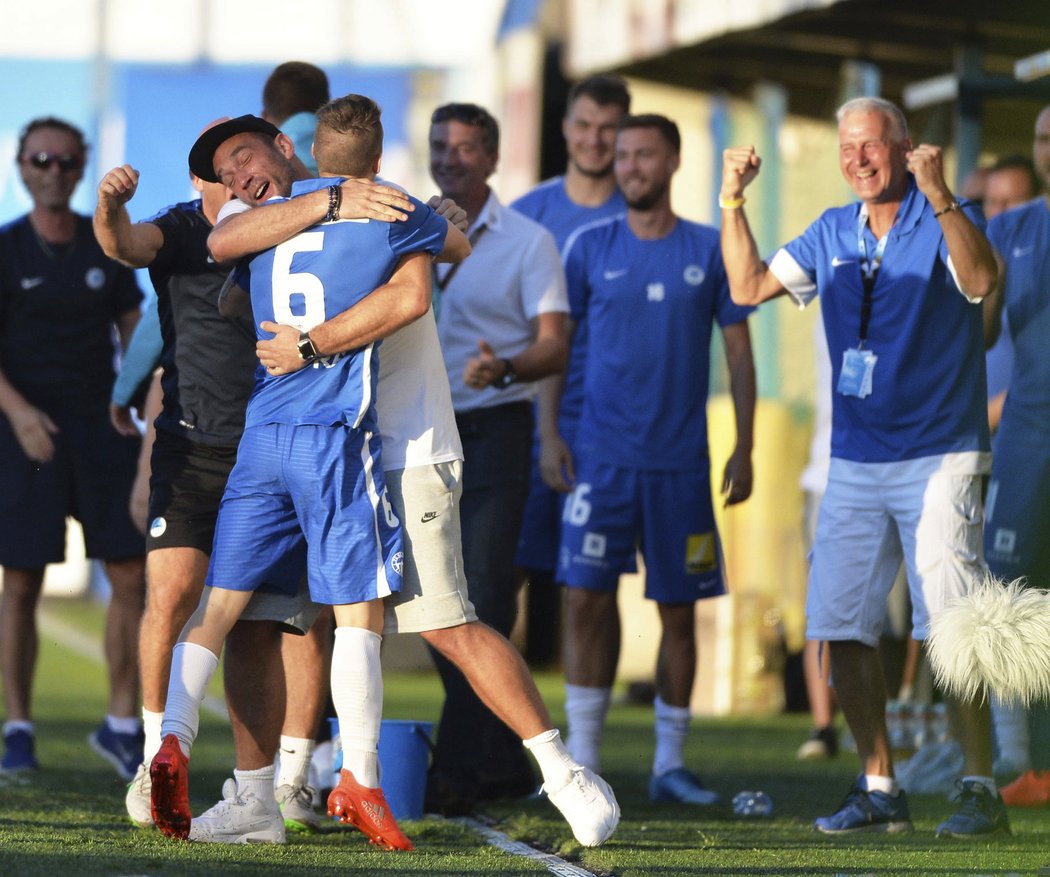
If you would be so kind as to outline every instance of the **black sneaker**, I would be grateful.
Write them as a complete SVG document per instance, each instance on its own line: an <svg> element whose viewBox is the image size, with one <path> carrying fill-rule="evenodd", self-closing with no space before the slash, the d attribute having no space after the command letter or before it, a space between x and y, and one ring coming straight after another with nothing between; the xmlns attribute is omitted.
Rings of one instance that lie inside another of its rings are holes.
<svg viewBox="0 0 1050 877"><path fill-rule="evenodd" d="M991 792L983 783L973 780L956 782L959 792L956 798L961 804L958 811L939 825L936 831L936 837L970 837L978 835L1011 834L1006 808L1000 796Z"/></svg>
<svg viewBox="0 0 1050 877"><path fill-rule="evenodd" d="M818 760L836 757L839 749L838 735L835 729L831 724L822 728L814 729L810 737L800 747L797 753L797 760Z"/></svg>

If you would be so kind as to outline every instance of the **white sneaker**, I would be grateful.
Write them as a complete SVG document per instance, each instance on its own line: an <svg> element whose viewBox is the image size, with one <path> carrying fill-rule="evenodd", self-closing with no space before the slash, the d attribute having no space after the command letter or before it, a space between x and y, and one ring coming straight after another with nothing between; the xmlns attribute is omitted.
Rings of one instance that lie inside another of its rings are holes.
<svg viewBox="0 0 1050 877"><path fill-rule="evenodd" d="M568 822L578 842L587 847L598 847L612 835L618 824L620 816L620 809L611 787L599 776L589 768L581 766L573 770L571 778L567 784L556 791L542 789Z"/></svg>
<svg viewBox="0 0 1050 877"><path fill-rule="evenodd" d="M264 802L250 791L238 796L236 780L231 778L226 780L223 786L223 799L200 816L192 818L188 840L207 843L273 843L282 844L286 841L284 820L276 803Z"/></svg>
<svg viewBox="0 0 1050 877"><path fill-rule="evenodd" d="M315 832L320 826L320 819L318 813L314 810L313 801L316 793L310 785L296 786L286 784L277 788L275 795L280 809L282 813L286 829L297 832Z"/></svg>
<svg viewBox="0 0 1050 877"><path fill-rule="evenodd" d="M129 785L125 798L126 810L132 822L139 827L146 828L154 825L151 809L151 780L148 763L142 763L138 767L134 777Z"/></svg>

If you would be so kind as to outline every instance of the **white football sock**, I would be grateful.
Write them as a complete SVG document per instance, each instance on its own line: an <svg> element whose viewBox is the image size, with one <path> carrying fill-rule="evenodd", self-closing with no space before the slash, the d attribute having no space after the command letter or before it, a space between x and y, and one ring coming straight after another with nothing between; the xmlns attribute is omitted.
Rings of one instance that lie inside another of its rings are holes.
<svg viewBox="0 0 1050 877"><path fill-rule="evenodd" d="M580 686L567 683L565 704L568 735L565 745L571 757L580 764L598 772L600 764L599 750L605 718L611 697L611 688Z"/></svg>
<svg viewBox="0 0 1050 877"><path fill-rule="evenodd" d="M144 749L144 764L149 765L159 750L162 739L161 730L164 712L153 712L143 707L142 714L142 723L145 736Z"/></svg>
<svg viewBox="0 0 1050 877"><path fill-rule="evenodd" d="M106 714L106 722L109 729L115 733L128 734L137 734L141 727L141 720L137 717L117 717Z"/></svg>
<svg viewBox="0 0 1050 877"><path fill-rule="evenodd" d="M359 784L373 789L379 786L379 773L377 747L382 716L383 696L383 683L380 664L381 636L364 628L348 627L336 627L331 672L331 692L339 722L344 769L349 770Z"/></svg>
<svg viewBox="0 0 1050 877"><path fill-rule="evenodd" d="M315 742L311 739L290 737L282 734L280 739L279 762L279 769L276 781L276 786L289 785L295 787L300 787L307 784L311 760L315 747Z"/></svg>
<svg viewBox="0 0 1050 877"><path fill-rule="evenodd" d="M684 747L689 728L691 713L688 707L675 707L664 702L658 695L654 704L656 745L652 771L654 776L660 776L676 768L684 767Z"/></svg>
<svg viewBox="0 0 1050 877"><path fill-rule="evenodd" d="M218 665L218 657L207 648L190 642L178 642L173 650L169 684L161 730L161 738L174 733L179 740L184 754L188 757L199 728L199 711L209 683Z"/></svg>
<svg viewBox="0 0 1050 877"><path fill-rule="evenodd" d="M531 752L541 770L545 789L549 792L556 792L565 786L572 778L572 772L576 765L566 749L557 728L546 731L523 741L523 745Z"/></svg>
<svg viewBox="0 0 1050 877"><path fill-rule="evenodd" d="M276 807L276 800L274 792L274 784L275 766L272 764L256 770L234 770L234 776L236 783L238 796L247 792L251 793L264 802L273 802Z"/></svg>
<svg viewBox="0 0 1050 877"><path fill-rule="evenodd" d="M888 795L895 796L899 794L900 788L895 778L878 775L870 775L864 774L864 784L868 792L880 792Z"/></svg>

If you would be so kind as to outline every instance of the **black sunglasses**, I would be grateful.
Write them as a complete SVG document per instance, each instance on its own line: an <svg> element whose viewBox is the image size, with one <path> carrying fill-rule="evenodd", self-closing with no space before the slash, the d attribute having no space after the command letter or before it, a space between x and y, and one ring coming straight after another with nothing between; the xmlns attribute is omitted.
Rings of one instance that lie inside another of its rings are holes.
<svg viewBox="0 0 1050 877"><path fill-rule="evenodd" d="M82 167L82 160L80 156L67 154L63 155L55 155L45 152L40 152L30 156L26 159L32 166L38 169L43 170L49 169L53 163L56 163L61 171L66 172L78 170Z"/></svg>

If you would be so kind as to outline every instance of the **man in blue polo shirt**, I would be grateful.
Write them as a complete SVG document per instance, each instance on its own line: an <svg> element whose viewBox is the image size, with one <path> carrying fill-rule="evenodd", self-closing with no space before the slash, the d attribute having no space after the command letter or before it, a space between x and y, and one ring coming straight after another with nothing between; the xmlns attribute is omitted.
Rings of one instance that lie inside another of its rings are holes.
<svg viewBox="0 0 1050 877"><path fill-rule="evenodd" d="M886 691L876 649L888 593L903 557L913 602L913 637L923 640L931 618L949 599L969 592L983 577L981 480L990 465L980 300L994 288L998 272L978 205L956 201L945 182L940 148L924 144L913 149L902 112L891 102L863 97L843 104L837 113L841 172L860 202L826 211L799 237L780 249L767 266L760 258L744 212L744 191L759 171L760 159L750 145L725 150L721 194L723 252L733 300L754 305L787 292L802 306L819 293L833 367L832 460L814 542L807 604L808 638L828 641L833 678L841 707L855 738L863 773L836 813L816 819L815 828L829 834L863 831L899 832L912 829L906 797L895 781L885 722ZM982 835L1010 831L992 774L988 704L952 702L953 725L966 757L966 773L959 785L960 810L937 827L939 837Z"/></svg>

